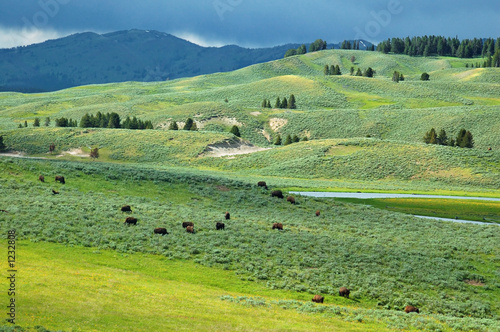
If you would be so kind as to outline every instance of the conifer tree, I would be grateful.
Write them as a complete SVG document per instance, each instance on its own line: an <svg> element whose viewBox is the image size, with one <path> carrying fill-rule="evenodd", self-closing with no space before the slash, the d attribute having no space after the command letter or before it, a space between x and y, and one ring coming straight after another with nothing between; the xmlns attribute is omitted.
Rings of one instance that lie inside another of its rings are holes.
<svg viewBox="0 0 500 332"><path fill-rule="evenodd" d="M284 144L285 146L290 144L292 143L292 139L290 135L287 135L287 136L284 143L283 142L283 146Z"/></svg>
<svg viewBox="0 0 500 332"><path fill-rule="evenodd" d="M446 133L444 129L441 129L437 138L438 144L443 145L448 145L448 138Z"/></svg>
<svg viewBox="0 0 500 332"><path fill-rule="evenodd" d="M293 135L292 140L293 143L299 142L300 140L298 136L297 135Z"/></svg>
<svg viewBox="0 0 500 332"><path fill-rule="evenodd" d="M351 65L350 72L351 77L354 73L355 69L353 66L352 66Z"/></svg>
<svg viewBox="0 0 500 332"><path fill-rule="evenodd" d="M324 75L330 75L330 70L328 65L325 65L324 68Z"/></svg>
<svg viewBox="0 0 500 332"><path fill-rule="evenodd" d="M280 108L281 106L281 102L279 97L277 97L274 108Z"/></svg>
<svg viewBox="0 0 500 332"><path fill-rule="evenodd" d="M194 122L192 118L188 118L186 121L185 126L184 124L183 130L193 130L191 129L193 126Z"/></svg>
<svg viewBox="0 0 500 332"><path fill-rule="evenodd" d="M233 125L230 131L232 134L238 137L241 137L239 129L236 125Z"/></svg>
<svg viewBox="0 0 500 332"><path fill-rule="evenodd" d="M40 120L39 118L35 118L34 121L33 126L36 127L40 127Z"/></svg>
<svg viewBox="0 0 500 332"><path fill-rule="evenodd" d="M296 101L294 95L295 94L291 94L289 100L288 105L289 103L289 108L292 109L296 109Z"/></svg>
<svg viewBox="0 0 500 332"><path fill-rule="evenodd" d="M424 72L423 74L422 72L421 79L423 81L428 81L430 77L430 75L428 73Z"/></svg>
<svg viewBox="0 0 500 332"><path fill-rule="evenodd" d="M179 129L178 127L178 123L177 125L176 121L172 121L171 123L170 121L169 128L167 129L172 130L177 130Z"/></svg>
<svg viewBox="0 0 500 332"><path fill-rule="evenodd" d="M356 72L356 75L354 76L363 76L362 72L360 68L358 68Z"/></svg>
<svg viewBox="0 0 500 332"><path fill-rule="evenodd" d="M284 97L281 103L281 107L279 107L284 109L288 108L288 102L286 98L287 97Z"/></svg>
<svg viewBox="0 0 500 332"><path fill-rule="evenodd" d="M275 140L274 145L281 145L282 143L281 137L279 133Z"/></svg>
<svg viewBox="0 0 500 332"><path fill-rule="evenodd" d="M6 149L6 147L3 141L3 137L4 136L0 135L0 152L4 152Z"/></svg>

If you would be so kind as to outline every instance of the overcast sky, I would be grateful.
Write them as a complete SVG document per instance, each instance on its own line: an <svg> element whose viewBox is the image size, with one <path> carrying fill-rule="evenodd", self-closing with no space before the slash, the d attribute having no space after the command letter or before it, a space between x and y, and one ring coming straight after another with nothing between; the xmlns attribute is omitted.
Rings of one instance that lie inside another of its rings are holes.
<svg viewBox="0 0 500 332"><path fill-rule="evenodd" d="M144 0L0 0L0 48L31 44L68 35L77 32L91 31L99 33L133 29L156 30L173 34L203 46L217 46L235 44L246 47L265 47L290 43L311 42L319 38L331 43L349 39L366 39L375 43L390 37L440 35L463 38L484 37L500 37L500 3L496 0L342 0Z"/></svg>

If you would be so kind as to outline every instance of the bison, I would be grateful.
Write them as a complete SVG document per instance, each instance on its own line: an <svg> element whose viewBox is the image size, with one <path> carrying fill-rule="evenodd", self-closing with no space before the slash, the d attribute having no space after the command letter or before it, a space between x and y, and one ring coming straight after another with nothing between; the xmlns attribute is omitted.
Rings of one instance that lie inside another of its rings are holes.
<svg viewBox="0 0 500 332"><path fill-rule="evenodd" d="M59 194L59 192L54 190L53 188L52 191L52 192L54 195Z"/></svg>
<svg viewBox="0 0 500 332"><path fill-rule="evenodd" d="M272 229L275 230L273 229L283 230L283 224L281 223L273 223Z"/></svg>
<svg viewBox="0 0 500 332"><path fill-rule="evenodd" d="M228 220L230 219L230 214L231 213L227 212L225 214L225 219Z"/></svg>
<svg viewBox="0 0 500 332"><path fill-rule="evenodd" d="M165 228L155 228L154 230L154 234L161 234L162 236L166 234L168 235L169 234Z"/></svg>
<svg viewBox="0 0 500 332"><path fill-rule="evenodd" d="M316 216L320 216L320 211L318 210L316 210L315 214Z"/></svg>
<svg viewBox="0 0 500 332"><path fill-rule="evenodd" d="M324 297L319 295L315 295L312 299L313 302L319 303L323 303L324 301Z"/></svg>
<svg viewBox="0 0 500 332"><path fill-rule="evenodd" d="M124 224L131 225L131 224L136 225L136 224L138 220L136 218L132 217L127 217L124 223Z"/></svg>
<svg viewBox="0 0 500 332"><path fill-rule="evenodd" d="M295 198L292 196L288 196L286 200L292 204L296 204Z"/></svg>
<svg viewBox="0 0 500 332"><path fill-rule="evenodd" d="M39 181L42 182L44 182L44 176L42 175L39 176Z"/></svg>
<svg viewBox="0 0 500 332"><path fill-rule="evenodd" d="M265 181L259 181L257 185L260 187L265 187L263 188L268 189L267 185Z"/></svg>
<svg viewBox="0 0 500 332"><path fill-rule="evenodd" d="M224 230L225 226L225 224L221 222L217 222L216 225L216 230Z"/></svg>
<svg viewBox="0 0 500 332"><path fill-rule="evenodd" d="M190 233L194 233L194 226L187 226L186 229L187 232Z"/></svg>
<svg viewBox="0 0 500 332"><path fill-rule="evenodd" d="M272 197L277 197L282 199L284 198L283 194L281 190L274 190L276 191L272 191L271 196Z"/></svg>
<svg viewBox="0 0 500 332"><path fill-rule="evenodd" d="M55 178L55 182L60 182L61 184L65 184L65 181L64 176L56 176Z"/></svg>
<svg viewBox="0 0 500 332"><path fill-rule="evenodd" d="M129 205L125 205L121 207L121 211L124 212L132 212L131 207Z"/></svg>
<svg viewBox="0 0 500 332"><path fill-rule="evenodd" d="M419 313L419 309L413 306L409 305L405 307L404 311L407 313L414 312Z"/></svg>
<svg viewBox="0 0 500 332"><path fill-rule="evenodd" d="M182 225L183 228L185 228L189 226L190 226L194 227L194 223L192 222L183 222Z"/></svg>
<svg viewBox="0 0 500 332"><path fill-rule="evenodd" d="M350 290L345 287L341 287L339 290L339 295L344 297L349 298Z"/></svg>

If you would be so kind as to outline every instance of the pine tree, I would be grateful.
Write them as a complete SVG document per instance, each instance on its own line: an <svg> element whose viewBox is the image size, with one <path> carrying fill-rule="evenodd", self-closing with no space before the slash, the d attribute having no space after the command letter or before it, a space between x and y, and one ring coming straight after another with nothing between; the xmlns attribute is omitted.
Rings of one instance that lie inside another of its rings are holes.
<svg viewBox="0 0 500 332"><path fill-rule="evenodd" d="M4 152L6 149L6 147L3 141L3 137L4 136L0 135L0 152Z"/></svg>
<svg viewBox="0 0 500 332"><path fill-rule="evenodd" d="M367 67L369 68L365 70L367 71L365 71L363 76L368 77L370 78L374 76L374 72L372 68L371 67Z"/></svg>
<svg viewBox="0 0 500 332"><path fill-rule="evenodd" d="M307 135L306 137L305 135L302 139L302 141L308 141Z"/></svg>
<svg viewBox="0 0 500 332"><path fill-rule="evenodd" d="M268 100L267 103L267 108L272 108L270 100Z"/></svg>
<svg viewBox="0 0 500 332"><path fill-rule="evenodd" d="M50 121L50 117L46 117L45 121L45 125L46 127L50 125L51 119Z"/></svg>
<svg viewBox="0 0 500 332"><path fill-rule="evenodd" d="M196 123L193 121L192 125L190 130L193 131L197 131L198 129Z"/></svg>
<svg viewBox="0 0 500 332"><path fill-rule="evenodd" d="M292 109L296 109L296 101L294 95L295 94L291 94L289 100L289 108Z"/></svg>
<svg viewBox="0 0 500 332"><path fill-rule="evenodd" d="M90 115L87 113L81 118L80 123L80 127L83 128L88 128L92 126L91 120L90 119Z"/></svg>
<svg viewBox="0 0 500 332"><path fill-rule="evenodd" d="M194 122L192 118L188 118L186 121L185 126L184 124L183 130L191 130L191 129L193 126Z"/></svg>
<svg viewBox="0 0 500 332"><path fill-rule="evenodd" d="M107 126L107 128L116 128L116 129L121 127L120 124L120 118L118 114L114 112L113 111L110 115L109 113L109 120Z"/></svg>
<svg viewBox="0 0 500 332"><path fill-rule="evenodd" d="M232 134L238 137L241 137L239 129L236 125L233 125L230 131Z"/></svg>
<svg viewBox="0 0 500 332"><path fill-rule="evenodd" d="M177 125L176 121L172 121L172 123L171 121L168 129L171 130L177 130L179 129L178 127L178 123Z"/></svg>
<svg viewBox="0 0 500 332"><path fill-rule="evenodd" d="M281 145L282 143L281 137L278 133L278 135L275 140L274 145Z"/></svg>
<svg viewBox="0 0 500 332"><path fill-rule="evenodd" d="M287 97L284 97L281 103L281 108L285 109L288 108L288 102L286 98Z"/></svg>
<svg viewBox="0 0 500 332"><path fill-rule="evenodd" d="M25 119L24 126L26 129L28 126L28 124L26 120Z"/></svg>
<svg viewBox="0 0 500 332"><path fill-rule="evenodd" d="M400 75L399 81L404 81L405 79L402 73Z"/></svg>
<svg viewBox="0 0 500 332"><path fill-rule="evenodd" d="M335 75L335 66L333 65L331 65L329 69L329 75Z"/></svg>
<svg viewBox="0 0 500 332"><path fill-rule="evenodd" d="M281 106L281 102L279 97L277 97L274 108L280 108Z"/></svg>
<svg viewBox="0 0 500 332"><path fill-rule="evenodd" d="M428 81L430 77L430 75L428 73L424 72L423 74L422 72L421 79L423 81Z"/></svg>
<svg viewBox="0 0 500 332"><path fill-rule="evenodd" d="M299 142L300 140L298 136L297 135L293 135L292 140L293 143Z"/></svg>
<svg viewBox="0 0 500 332"><path fill-rule="evenodd" d="M446 133L444 129L441 129L437 138L438 144L443 145L448 145L448 138Z"/></svg>
<svg viewBox="0 0 500 332"><path fill-rule="evenodd" d="M398 83L400 79L400 73L398 71L394 71L392 78L392 81Z"/></svg>
<svg viewBox="0 0 500 332"><path fill-rule="evenodd" d="M266 108L267 104L267 99L264 99L261 105L262 108Z"/></svg>
<svg viewBox="0 0 500 332"><path fill-rule="evenodd" d="M330 75L330 72L329 65L325 65L324 68L324 75Z"/></svg>
<svg viewBox="0 0 500 332"><path fill-rule="evenodd" d="M434 128L431 128L431 130L425 134L424 138L424 142L428 144L436 144L438 143L437 139L437 135Z"/></svg>
<svg viewBox="0 0 500 332"><path fill-rule="evenodd" d="M464 148L466 143L465 141L465 137L467 132L465 129L461 129L458 134L456 138L455 146Z"/></svg>
<svg viewBox="0 0 500 332"><path fill-rule="evenodd" d="M284 143L283 142L283 146L284 144L285 146L290 144L292 143L292 139L290 135L287 135L287 136Z"/></svg>
<svg viewBox="0 0 500 332"><path fill-rule="evenodd" d="M335 68L334 75L340 75L342 74L339 66L340 65L336 65Z"/></svg>
<svg viewBox="0 0 500 332"><path fill-rule="evenodd" d="M99 158L99 148L95 147L97 148L91 149L90 153L90 157L95 160L95 159Z"/></svg>
<svg viewBox="0 0 500 332"><path fill-rule="evenodd" d="M362 72L360 68L358 68L355 76L363 76Z"/></svg>
<svg viewBox="0 0 500 332"><path fill-rule="evenodd" d="M351 77L354 73L355 69L353 66L352 66L351 65L350 72Z"/></svg>

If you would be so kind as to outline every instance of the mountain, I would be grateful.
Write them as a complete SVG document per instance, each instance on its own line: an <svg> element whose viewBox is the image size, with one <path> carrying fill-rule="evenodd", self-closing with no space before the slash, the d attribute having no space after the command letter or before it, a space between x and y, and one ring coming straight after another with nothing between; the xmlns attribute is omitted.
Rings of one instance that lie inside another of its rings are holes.
<svg viewBox="0 0 500 332"><path fill-rule="evenodd" d="M221 47L203 47L163 32L138 30L130 30L103 34L98 34L89 32L76 34L62 38L28 46L0 50L0 91L38 92L43 91L52 91L70 87L91 84L132 81L148 82L195 76L210 73L231 71L254 64L282 58L287 49L300 46L292 44L270 48L250 49L232 45Z"/></svg>

